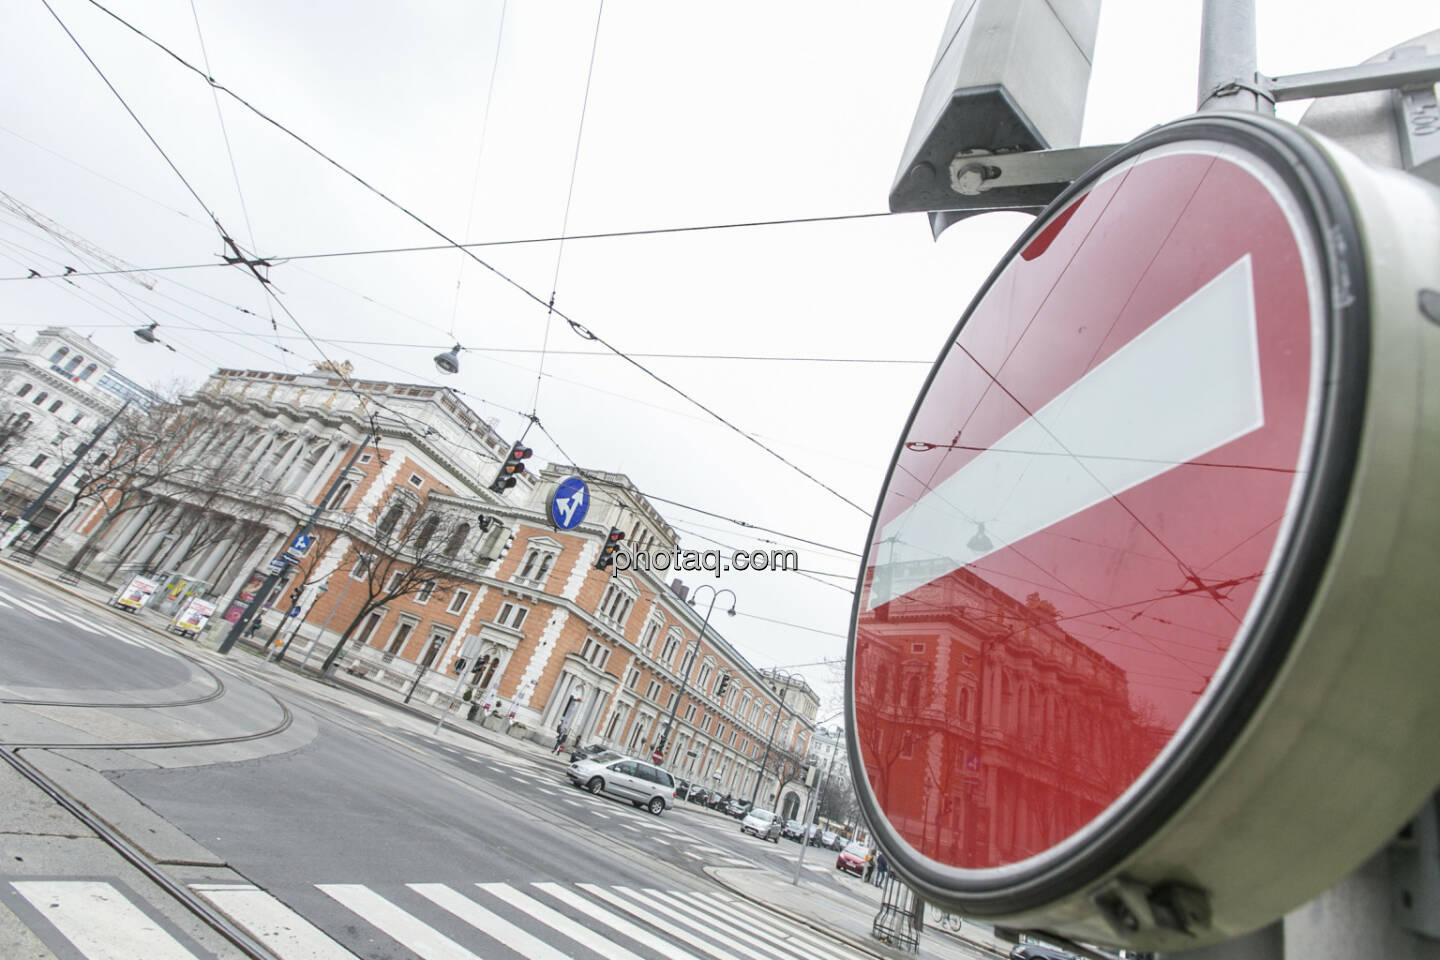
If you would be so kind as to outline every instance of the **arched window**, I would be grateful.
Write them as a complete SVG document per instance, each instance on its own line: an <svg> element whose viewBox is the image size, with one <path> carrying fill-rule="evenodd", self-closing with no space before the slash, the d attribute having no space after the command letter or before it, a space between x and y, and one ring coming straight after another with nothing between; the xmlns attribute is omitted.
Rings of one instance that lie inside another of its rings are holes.
<svg viewBox="0 0 1440 960"><path fill-rule="evenodd" d="M471 529L469 523L462 523L452 533L445 547L444 552L447 557L456 557L464 545L470 534Z"/></svg>
<svg viewBox="0 0 1440 960"><path fill-rule="evenodd" d="M418 551L422 551L427 547L434 535L440 523L440 518L437 516L431 516L424 521L416 537L415 548Z"/></svg>
<svg viewBox="0 0 1440 960"><path fill-rule="evenodd" d="M98 369L98 365L94 363L89 363L80 375L80 380L88 380L96 371Z"/></svg>
<svg viewBox="0 0 1440 960"><path fill-rule="evenodd" d="M71 357L64 367L66 373L72 373L84 359L82 355L77 354Z"/></svg>
<svg viewBox="0 0 1440 960"><path fill-rule="evenodd" d="M349 496L352 491L353 487L350 481L344 481L337 490L335 494L330 500L328 506L329 509L341 509L345 501Z"/></svg>
<svg viewBox="0 0 1440 960"><path fill-rule="evenodd" d="M404 506L398 503L393 505L385 515L377 529L377 533L382 536L390 536L392 532L400 521L404 512Z"/></svg>
<svg viewBox="0 0 1440 960"><path fill-rule="evenodd" d="M48 407L50 413L57 413L63 405L63 401L57 400Z"/></svg>
<svg viewBox="0 0 1440 960"><path fill-rule="evenodd" d="M58 365L63 358L69 353L68 347L60 346L55 352L50 359L50 363Z"/></svg>
<svg viewBox="0 0 1440 960"><path fill-rule="evenodd" d="M37 406L44 402L48 397L48 392L42 391L35 396L32 400L32 404L37 405Z"/></svg>
<svg viewBox="0 0 1440 960"><path fill-rule="evenodd" d="M32 386L29 382L22 384L16 394L17 397L22 397L28 394L32 390Z"/></svg>

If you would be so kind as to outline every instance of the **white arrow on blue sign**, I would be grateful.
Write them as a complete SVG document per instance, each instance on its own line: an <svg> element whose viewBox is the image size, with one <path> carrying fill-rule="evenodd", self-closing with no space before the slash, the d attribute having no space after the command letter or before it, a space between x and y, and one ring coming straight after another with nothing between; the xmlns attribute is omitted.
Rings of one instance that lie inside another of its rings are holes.
<svg viewBox="0 0 1440 960"><path fill-rule="evenodd" d="M313 535L301 534L294 539L291 546L291 551L302 553L307 550L313 541Z"/></svg>

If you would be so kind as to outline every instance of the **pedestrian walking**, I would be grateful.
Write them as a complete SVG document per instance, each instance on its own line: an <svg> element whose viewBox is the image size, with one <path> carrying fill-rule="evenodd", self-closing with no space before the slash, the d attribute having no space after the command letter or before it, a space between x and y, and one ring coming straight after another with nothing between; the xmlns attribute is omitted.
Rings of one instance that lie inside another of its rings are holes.
<svg viewBox="0 0 1440 960"><path fill-rule="evenodd" d="M888 875L888 866L883 851L875 850L875 864L874 881L876 885L883 885Z"/></svg>
<svg viewBox="0 0 1440 960"><path fill-rule="evenodd" d="M562 724L557 727L557 734L556 741L553 753L557 755L561 753L568 735L568 729Z"/></svg>
<svg viewBox="0 0 1440 960"><path fill-rule="evenodd" d="M263 615L257 615L252 621L248 629L247 634L248 637L253 637L259 630L262 624Z"/></svg>

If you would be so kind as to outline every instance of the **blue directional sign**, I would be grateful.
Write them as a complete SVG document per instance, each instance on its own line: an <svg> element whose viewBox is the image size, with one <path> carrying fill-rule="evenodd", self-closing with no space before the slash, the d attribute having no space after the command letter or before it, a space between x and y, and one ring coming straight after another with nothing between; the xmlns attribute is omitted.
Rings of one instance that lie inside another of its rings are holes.
<svg viewBox="0 0 1440 960"><path fill-rule="evenodd" d="M590 496L587 484L580 477L570 477L560 483L551 499L549 510L551 521L557 530L569 530L575 528L585 519L590 503Z"/></svg>
<svg viewBox="0 0 1440 960"><path fill-rule="evenodd" d="M313 535L302 534L296 536L292 543L290 550L296 553L304 553L313 541Z"/></svg>

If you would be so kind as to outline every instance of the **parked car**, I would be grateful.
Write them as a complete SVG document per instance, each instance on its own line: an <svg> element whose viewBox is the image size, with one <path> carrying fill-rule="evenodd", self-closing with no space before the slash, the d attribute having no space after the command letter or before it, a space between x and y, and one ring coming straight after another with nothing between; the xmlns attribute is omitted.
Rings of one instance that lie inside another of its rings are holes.
<svg viewBox="0 0 1440 960"><path fill-rule="evenodd" d="M870 854L869 848L862 843L850 843L843 848L838 855L836 865L838 869L862 877L864 876L868 858Z"/></svg>
<svg viewBox="0 0 1440 960"><path fill-rule="evenodd" d="M749 800L740 800L736 799L729 802L723 809L728 815L739 819L744 817L750 812L751 804Z"/></svg>
<svg viewBox="0 0 1440 960"><path fill-rule="evenodd" d="M692 786L685 798L688 802L705 805L709 798L709 793L705 788L697 786Z"/></svg>
<svg viewBox="0 0 1440 960"><path fill-rule="evenodd" d="M675 780L668 772L642 761L622 757L614 760L582 760L571 764L567 771L569 779L577 786L582 786L593 794L607 793L630 801L637 806L642 806L657 816L674 803Z"/></svg>
<svg viewBox="0 0 1440 960"><path fill-rule="evenodd" d="M676 785L675 797L676 801L688 799L692 785L688 781L682 780L677 780Z"/></svg>
<svg viewBox="0 0 1440 960"><path fill-rule="evenodd" d="M743 817L740 826L741 833L750 833L759 838L779 843L781 832L781 821L772 811L764 810L752 810Z"/></svg>
<svg viewBox="0 0 1440 960"><path fill-rule="evenodd" d="M838 849L842 842L838 834L833 831L827 829L820 832L819 835L818 845L827 849Z"/></svg>
<svg viewBox="0 0 1440 960"><path fill-rule="evenodd" d="M587 759L596 760L607 759L602 755L609 754L609 759L621 759L621 754L603 745L595 743L578 747L571 753L570 759L572 763Z"/></svg>
<svg viewBox="0 0 1440 960"><path fill-rule="evenodd" d="M782 836L798 842L804 838L806 833L806 826L798 820L792 819L785 822L782 826Z"/></svg>
<svg viewBox="0 0 1440 960"><path fill-rule="evenodd" d="M1078 960L1074 954L1055 948L1039 944L1027 943L1013 946L1008 956L1011 960Z"/></svg>
<svg viewBox="0 0 1440 960"><path fill-rule="evenodd" d="M705 804L712 809L718 809L723 811L733 798L728 793L722 796L718 794L712 793Z"/></svg>

